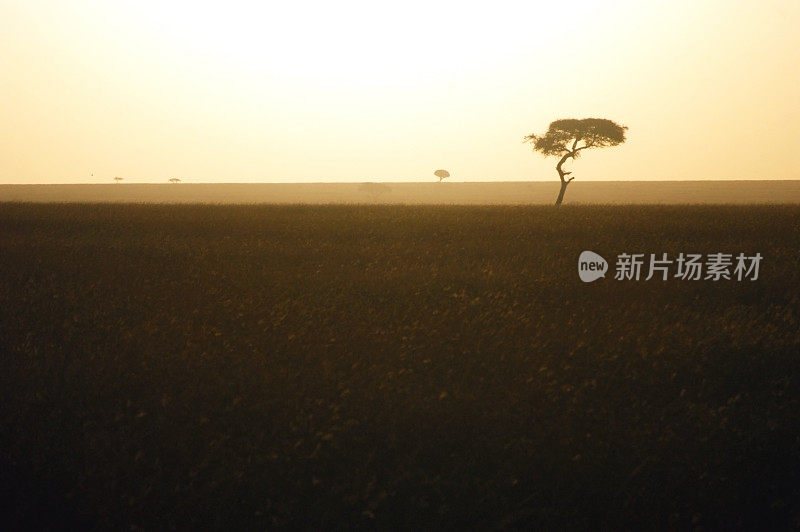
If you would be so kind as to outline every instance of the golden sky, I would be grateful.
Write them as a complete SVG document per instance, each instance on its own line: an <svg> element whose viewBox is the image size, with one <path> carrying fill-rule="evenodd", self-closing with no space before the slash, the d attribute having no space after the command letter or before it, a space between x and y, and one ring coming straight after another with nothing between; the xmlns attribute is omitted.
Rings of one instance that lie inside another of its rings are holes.
<svg viewBox="0 0 800 532"><path fill-rule="evenodd" d="M191 182L231 181L435 181L434 169L448 168L454 180L555 180L554 161L533 153L522 142L523 135L544 131L554 118L609 118L629 127L627 142L619 147L588 151L570 167L578 180L625 179L800 179L800 0L682 0L474 2L454 1L220 1L0 0L0 183L108 182L117 175L129 182L164 182L173 175Z"/></svg>

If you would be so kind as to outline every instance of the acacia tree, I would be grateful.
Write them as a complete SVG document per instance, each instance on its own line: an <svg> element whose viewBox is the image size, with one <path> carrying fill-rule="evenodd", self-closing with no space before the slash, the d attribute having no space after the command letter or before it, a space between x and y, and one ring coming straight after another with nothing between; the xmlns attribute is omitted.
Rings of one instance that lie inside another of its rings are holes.
<svg viewBox="0 0 800 532"><path fill-rule="evenodd" d="M524 137L523 141L532 144L533 150L540 152L545 156L560 156L556 167L561 183L560 191L555 204L559 206L562 202L567 186L575 177L568 177L572 172L562 170L566 160L579 158L581 150L619 145L625 141L625 131L628 128L606 119L588 118L586 119L561 119L552 122L544 135L531 134Z"/></svg>

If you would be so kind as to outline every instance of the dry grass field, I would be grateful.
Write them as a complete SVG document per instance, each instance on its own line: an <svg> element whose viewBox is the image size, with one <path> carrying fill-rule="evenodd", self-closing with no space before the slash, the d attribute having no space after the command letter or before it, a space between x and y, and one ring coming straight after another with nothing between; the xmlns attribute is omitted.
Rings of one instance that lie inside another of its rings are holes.
<svg viewBox="0 0 800 532"><path fill-rule="evenodd" d="M780 529L800 527L800 206L380 206L252 206L2 203L0 207L0 475L3 526L8 527L145 529L200 528L497 528ZM586 285L577 278L577 256L587 248L609 258L624 252L760 253L764 257L757 281L617 281L611 276Z"/></svg>

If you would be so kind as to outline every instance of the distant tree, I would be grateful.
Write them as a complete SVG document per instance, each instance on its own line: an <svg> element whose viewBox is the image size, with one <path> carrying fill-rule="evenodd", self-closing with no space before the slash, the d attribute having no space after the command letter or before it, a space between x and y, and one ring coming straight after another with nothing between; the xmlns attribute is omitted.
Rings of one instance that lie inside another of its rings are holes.
<svg viewBox="0 0 800 532"><path fill-rule="evenodd" d="M359 191L363 192L369 195L372 201L377 201L378 197L387 193L391 191L391 187L383 183L371 182L364 182L359 187Z"/></svg>
<svg viewBox="0 0 800 532"><path fill-rule="evenodd" d="M174 178L170 178L169 181L171 183L177 183L181 182L181 179L173 177Z"/></svg>
<svg viewBox="0 0 800 532"><path fill-rule="evenodd" d="M441 169L434 171L434 175L439 178L439 182L442 182L445 178L450 177L450 173L448 171Z"/></svg>
<svg viewBox="0 0 800 532"><path fill-rule="evenodd" d="M576 159L584 149L607 147L619 145L625 141L625 132L628 128L606 119L588 118L586 119L563 119L552 122L544 135L531 134L524 137L524 142L532 144L533 150L541 153L545 156L559 156L561 160L555 165L561 182L560 192L555 203L558 207L562 203L567 186L575 177L566 178L572 173L561 168L568 159Z"/></svg>
<svg viewBox="0 0 800 532"><path fill-rule="evenodd" d="M113 178L116 183L118 183L124 179L121 177L116 177L116 176Z"/></svg>

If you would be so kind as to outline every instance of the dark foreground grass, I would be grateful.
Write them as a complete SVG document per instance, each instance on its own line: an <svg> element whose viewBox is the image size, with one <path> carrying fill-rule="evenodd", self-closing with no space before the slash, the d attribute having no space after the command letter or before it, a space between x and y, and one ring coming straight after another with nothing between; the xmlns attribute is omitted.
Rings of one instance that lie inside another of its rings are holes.
<svg viewBox="0 0 800 532"><path fill-rule="evenodd" d="M800 207L452 207L31 205L1 204L0 209L0 478L3 523L10 526L65 527L76 524L113 528L433 527L646 528L792 528L800 526ZM613 259L621 252L759 252L765 257L758 281L578 281L576 261L584 248Z"/></svg>

